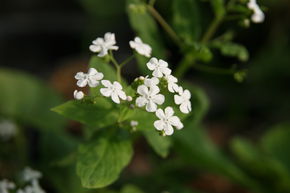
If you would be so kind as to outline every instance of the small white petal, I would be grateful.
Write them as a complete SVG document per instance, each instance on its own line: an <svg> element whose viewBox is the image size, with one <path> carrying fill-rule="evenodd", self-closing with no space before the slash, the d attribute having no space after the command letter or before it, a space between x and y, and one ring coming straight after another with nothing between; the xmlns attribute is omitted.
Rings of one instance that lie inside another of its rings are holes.
<svg viewBox="0 0 290 193"><path fill-rule="evenodd" d="M152 99L153 102L158 104L159 105L163 104L165 100L165 99L164 95L160 94L153 96Z"/></svg>
<svg viewBox="0 0 290 193"><path fill-rule="evenodd" d="M158 109L155 114L156 114L156 116L160 119L165 119L166 117L164 111L162 109Z"/></svg>
<svg viewBox="0 0 290 193"><path fill-rule="evenodd" d="M151 112L155 112L157 109L157 105L151 100L150 99L146 106L146 111Z"/></svg>
<svg viewBox="0 0 290 193"><path fill-rule="evenodd" d="M120 90L118 92L118 96L123 100L127 100L127 97L124 91Z"/></svg>
<svg viewBox="0 0 290 193"><path fill-rule="evenodd" d="M169 124L167 124L164 130L166 135L168 136L172 135L174 131L172 126Z"/></svg>
<svg viewBox="0 0 290 193"><path fill-rule="evenodd" d="M114 81L113 84L114 87L118 89L122 89L122 87L120 83L116 81Z"/></svg>
<svg viewBox="0 0 290 193"><path fill-rule="evenodd" d="M110 81L108 80L102 80L101 83L106 87L111 87L112 85Z"/></svg>
<svg viewBox="0 0 290 193"><path fill-rule="evenodd" d="M173 108L171 107L166 107L165 109L165 113L166 117L170 117L173 116L174 112Z"/></svg>
<svg viewBox="0 0 290 193"><path fill-rule="evenodd" d="M147 87L144 85L140 85L139 87L138 85L137 92L138 94L143 95L148 95L149 92L148 87Z"/></svg>
<svg viewBox="0 0 290 193"><path fill-rule="evenodd" d="M85 87L87 85L88 81L87 79L81 79L77 81L77 86L81 87Z"/></svg>
<svg viewBox="0 0 290 193"><path fill-rule="evenodd" d="M103 96L107 97L111 96L112 92L112 90L108 88L102 88L101 87L100 92Z"/></svg>
<svg viewBox="0 0 290 193"><path fill-rule="evenodd" d="M189 109L191 108L187 105L189 104L185 102L181 104L180 107L180 111L183 113L187 114L191 111Z"/></svg>
<svg viewBox="0 0 290 193"><path fill-rule="evenodd" d="M81 79L85 79L86 78L86 74L82 72L78 72L75 76L75 79L80 80Z"/></svg>
<svg viewBox="0 0 290 193"><path fill-rule="evenodd" d="M164 130L165 125L163 121L159 120L158 120L154 122L154 126L157 130L162 131L160 130Z"/></svg>
<svg viewBox="0 0 290 193"><path fill-rule="evenodd" d="M111 98L115 103L119 104L120 102L120 100L117 93L113 92L112 91Z"/></svg>
<svg viewBox="0 0 290 193"><path fill-rule="evenodd" d="M141 107L146 106L144 105L148 103L148 100L144 97L141 96L136 99L136 105L139 107Z"/></svg>
<svg viewBox="0 0 290 193"><path fill-rule="evenodd" d="M83 99L84 95L85 94L81 91L79 91L75 90L74 93L74 98L78 100L79 100Z"/></svg>
<svg viewBox="0 0 290 193"><path fill-rule="evenodd" d="M183 98L182 97L178 95L174 95L174 100L175 104L179 105L183 102Z"/></svg>

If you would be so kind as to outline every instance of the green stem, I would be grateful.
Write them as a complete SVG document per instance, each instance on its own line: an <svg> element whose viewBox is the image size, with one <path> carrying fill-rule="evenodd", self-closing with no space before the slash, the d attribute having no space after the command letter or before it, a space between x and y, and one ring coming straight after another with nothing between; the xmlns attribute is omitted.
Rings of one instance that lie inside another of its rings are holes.
<svg viewBox="0 0 290 193"><path fill-rule="evenodd" d="M156 1L157 0L150 0L149 3L150 6L154 6L154 5Z"/></svg>
<svg viewBox="0 0 290 193"><path fill-rule="evenodd" d="M177 78L179 78L183 77L187 70L193 65L194 65L195 61L195 58L191 55L193 54L186 54L178 66L174 74Z"/></svg>
<svg viewBox="0 0 290 193"><path fill-rule="evenodd" d="M134 60L135 56L134 54L132 55L123 61L120 65L122 67L132 60L133 58Z"/></svg>
<svg viewBox="0 0 290 193"><path fill-rule="evenodd" d="M211 23L208 29L205 33L201 40L201 44L202 43L206 44L213 36L217 30L223 20L224 19L220 18L216 17Z"/></svg>
<svg viewBox="0 0 290 193"><path fill-rule="evenodd" d="M121 67L122 69L121 65L119 65L117 61L115 59L111 50L109 51L110 55L110 58L116 69L116 71L117 81L121 83Z"/></svg>
<svg viewBox="0 0 290 193"><path fill-rule="evenodd" d="M181 42L178 36L175 32L171 27L165 20L158 12L153 6L149 5L147 5L147 8L150 13L159 23L172 39L179 47L183 47L182 46Z"/></svg>

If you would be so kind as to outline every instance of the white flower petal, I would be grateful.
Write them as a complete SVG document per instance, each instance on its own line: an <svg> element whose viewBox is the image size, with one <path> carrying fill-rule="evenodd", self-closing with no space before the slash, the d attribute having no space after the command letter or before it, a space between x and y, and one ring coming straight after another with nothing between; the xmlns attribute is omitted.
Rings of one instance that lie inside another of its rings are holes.
<svg viewBox="0 0 290 193"><path fill-rule="evenodd" d="M87 79L81 79L77 81L77 86L81 87L85 87L86 86L88 82Z"/></svg>
<svg viewBox="0 0 290 193"><path fill-rule="evenodd" d="M155 112L157 110L157 106L152 100L148 100L150 101L146 104L146 111L151 112Z"/></svg>
<svg viewBox="0 0 290 193"><path fill-rule="evenodd" d="M120 83L116 81L114 81L113 84L114 87L120 90L122 89L122 87Z"/></svg>
<svg viewBox="0 0 290 193"><path fill-rule="evenodd" d="M159 93L160 91L159 87L158 86L154 86L154 85L150 87L149 88L149 92L148 92L150 96L153 96Z"/></svg>
<svg viewBox="0 0 290 193"><path fill-rule="evenodd" d="M160 94L153 96L152 99L153 102L158 104L159 105L163 104L165 100L165 99L164 95Z"/></svg>
<svg viewBox="0 0 290 193"><path fill-rule="evenodd" d="M154 126L157 130L162 131L160 130L164 130L165 125L163 121L159 120L158 120L154 122Z"/></svg>
<svg viewBox="0 0 290 193"><path fill-rule="evenodd" d="M171 107L166 107L165 109L165 113L166 117L170 117L173 116L174 112L173 108Z"/></svg>
<svg viewBox="0 0 290 193"><path fill-rule="evenodd" d="M161 68L156 68L153 72L152 74L154 77L161 78L163 75L160 69Z"/></svg>
<svg viewBox="0 0 290 193"><path fill-rule="evenodd" d="M124 91L120 90L118 92L118 96L123 100L127 100L127 97Z"/></svg>
<svg viewBox="0 0 290 193"><path fill-rule="evenodd" d="M141 96L136 99L136 105L139 107L141 107L146 106L144 105L148 103L148 100L144 97Z"/></svg>
<svg viewBox="0 0 290 193"><path fill-rule="evenodd" d="M111 87L112 85L110 81L108 80L103 80L100 82L104 85L103 86L107 87Z"/></svg>
<svg viewBox="0 0 290 193"><path fill-rule="evenodd" d="M102 88L101 87L100 92L103 96L107 97L111 96L112 92L112 90L108 88Z"/></svg>
<svg viewBox="0 0 290 193"><path fill-rule="evenodd" d="M146 96L145 95L147 96L149 92L148 87L147 87L144 85L140 85L139 87L138 85L137 92L138 94Z"/></svg>
<svg viewBox="0 0 290 193"><path fill-rule="evenodd" d="M187 102L185 102L181 104L180 107L180 111L183 113L187 114L191 111L189 110L190 108Z"/></svg>
<svg viewBox="0 0 290 193"><path fill-rule="evenodd" d="M86 78L86 74L82 72L78 72L75 76L75 79L80 80L81 79L85 79Z"/></svg>
<svg viewBox="0 0 290 193"><path fill-rule="evenodd" d="M182 97L178 95L174 95L174 100L175 104L179 105L183 102L183 98Z"/></svg>
<svg viewBox="0 0 290 193"><path fill-rule="evenodd" d="M162 109L158 109L155 113L158 118L161 119L165 119L166 117L164 111Z"/></svg>
<svg viewBox="0 0 290 193"><path fill-rule="evenodd" d="M169 124L167 124L164 129L166 135L168 136L172 135L174 131L172 126Z"/></svg>
<svg viewBox="0 0 290 193"><path fill-rule="evenodd" d="M111 97L111 98L115 103L119 104L120 102L120 100L117 93L116 92L112 92Z"/></svg>

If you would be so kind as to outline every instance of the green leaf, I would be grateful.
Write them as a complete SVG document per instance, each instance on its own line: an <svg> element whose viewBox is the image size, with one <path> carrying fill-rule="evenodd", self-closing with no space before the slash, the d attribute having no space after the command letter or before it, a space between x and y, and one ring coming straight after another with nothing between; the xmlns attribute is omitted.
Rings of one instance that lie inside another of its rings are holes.
<svg viewBox="0 0 290 193"><path fill-rule="evenodd" d="M173 0L172 2L173 16L173 26L178 35L189 45L193 45L198 38L199 38L201 30L200 29L200 24L199 9L198 9L196 0Z"/></svg>
<svg viewBox="0 0 290 193"><path fill-rule="evenodd" d="M127 0L127 11L129 18L130 23L133 29L136 33L142 40L144 42L148 44L152 47L152 56L159 57L157 58L165 59L165 52L166 50L162 42L162 39L157 25L155 21L147 10L147 6L143 1L139 0ZM137 54L137 58L140 70L145 74L149 74L150 71L147 69L146 64L148 60L149 59L142 56L138 55Z"/></svg>
<svg viewBox="0 0 290 193"><path fill-rule="evenodd" d="M88 100L84 100L80 101L76 100L69 101L63 104L52 109L54 111L70 119L80 122L89 126L91 126L99 128L107 127L107 126L115 124L117 122L118 114L112 103L105 98L103 97L97 97L93 100L95 101Z"/></svg>
<svg viewBox="0 0 290 193"><path fill-rule="evenodd" d="M32 76L22 72L12 70L4 69L0 69L0 115L18 120L25 125L33 126L38 128L57 131L63 128L65 124L65 120L61 117L50 111L50 108L61 103L62 101L61 97L54 91L41 81L37 79Z"/></svg>
<svg viewBox="0 0 290 193"><path fill-rule="evenodd" d="M222 19L223 17L226 13L224 0L210 0L210 2L211 4L216 17L218 18L216 19Z"/></svg>
<svg viewBox="0 0 290 193"><path fill-rule="evenodd" d="M239 160L242 166L245 167L248 172L252 175L256 176L256 178L262 182L266 182L268 184L267 189L261 192L276 192L275 189L285 190L289 190L290 188L289 182L290 176L286 169L284 165L283 165L277 160L273 157L270 157L251 144L247 141L242 139L237 138L231 141L231 148L234 153ZM283 192L285 191L280 191Z"/></svg>
<svg viewBox="0 0 290 193"><path fill-rule="evenodd" d="M248 61L249 57L249 53L247 49L242 45L235 43L231 42L219 41L217 40L212 43L212 47L219 49L222 55L231 57L235 57L239 59L239 60L243 62Z"/></svg>
<svg viewBox="0 0 290 193"><path fill-rule="evenodd" d="M92 140L86 144L79 146L79 152L77 166L77 173L81 180L82 185L87 188L101 188L107 186L111 184L118 179L121 172L128 164L132 157L133 151L131 141L121 135L116 135L116 133L109 135L107 130L106 133L99 135L97 139ZM109 130L110 128L106 128Z"/></svg>
<svg viewBox="0 0 290 193"><path fill-rule="evenodd" d="M171 138L170 137L166 137L159 135L155 129L154 130L150 129L151 130L146 130L142 131L146 139L149 144L154 150L158 155L164 158L168 156L170 148L172 144Z"/></svg>
<svg viewBox="0 0 290 193"><path fill-rule="evenodd" d="M290 175L290 148L289 150L290 144L290 124L288 123L284 123L279 125L278 125L271 129L263 136L261 140L261 144L262 148L266 151L267 154L272 156L283 164L288 170L288 171Z"/></svg>

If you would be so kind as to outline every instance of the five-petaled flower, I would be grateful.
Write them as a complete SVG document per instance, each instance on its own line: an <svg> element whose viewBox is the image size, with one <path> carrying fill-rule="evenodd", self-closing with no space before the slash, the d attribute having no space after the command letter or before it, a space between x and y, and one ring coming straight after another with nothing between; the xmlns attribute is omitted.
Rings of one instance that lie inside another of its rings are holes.
<svg viewBox="0 0 290 193"><path fill-rule="evenodd" d="M154 126L157 130L162 131L163 131L165 135L172 135L174 131L173 127L176 127L176 129L182 129L183 127L183 125L180 120L177 116L174 116L174 111L172 107L166 107L164 111L162 109L158 109L156 112L156 116L161 120L157 120L154 122Z"/></svg>
<svg viewBox="0 0 290 193"><path fill-rule="evenodd" d="M184 91L182 87L179 87L179 89L178 94L180 95L174 95L174 100L177 105L181 105L179 107L181 112L186 114L190 112L191 110L191 101L190 103L191 93L187 89L185 90Z"/></svg>
<svg viewBox="0 0 290 193"><path fill-rule="evenodd" d="M171 70L168 67L168 63L165 61L161 59L158 60L158 59L154 57L152 58L151 58L149 62L147 64L148 69L152 70L153 72L152 74L153 76L159 78L164 76L162 75L169 75L171 74Z"/></svg>
<svg viewBox="0 0 290 193"><path fill-rule="evenodd" d="M139 38L141 37L135 37L134 41L130 41L129 43L131 48L136 50L139 54L144 56L149 57L151 56L151 51L152 51L151 47L147 44L143 43L141 39Z"/></svg>
<svg viewBox="0 0 290 193"><path fill-rule="evenodd" d="M90 68L88 71L88 73L79 72L75 75L75 79L77 79L77 85L80 87L84 87L88 84L91 87L95 87L99 85L99 81L104 77L103 73L99 72L94 68Z"/></svg>
<svg viewBox="0 0 290 193"><path fill-rule="evenodd" d="M164 95L160 94L159 95L160 90L158 86L154 85L144 86L146 85L139 85L137 89L137 93L141 95L136 99L136 104L138 107L142 107L146 105L146 110L149 112L155 112L157 109L157 104L159 105L163 104L165 99Z"/></svg>
<svg viewBox="0 0 290 193"><path fill-rule="evenodd" d="M120 103L120 99L119 98L123 99L121 100L126 100L127 98L126 94L125 93L122 89L122 85L119 82L115 81L112 83L108 80L102 80L101 82L103 86L107 87L105 88L101 88L100 91L103 96L107 97L111 97L111 98L114 102L118 104Z"/></svg>
<svg viewBox="0 0 290 193"><path fill-rule="evenodd" d="M84 98L84 93L81 91L75 90L73 94L75 99L78 100L80 100Z"/></svg>
<svg viewBox="0 0 290 193"><path fill-rule="evenodd" d="M104 36L104 38L100 38L100 37L93 41L92 44L89 48L92 52L96 53L100 53L97 55L100 57L102 57L108 54L108 50L118 50L118 46L115 46L116 42L115 38L115 34L113 33L107 32Z"/></svg>
<svg viewBox="0 0 290 193"><path fill-rule="evenodd" d="M251 17L252 21L255 23L260 23L264 21L265 17L264 13L262 11L256 1L257 0L249 0L248 5L247 3L248 8L252 10L253 12L252 16Z"/></svg>

